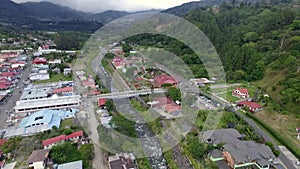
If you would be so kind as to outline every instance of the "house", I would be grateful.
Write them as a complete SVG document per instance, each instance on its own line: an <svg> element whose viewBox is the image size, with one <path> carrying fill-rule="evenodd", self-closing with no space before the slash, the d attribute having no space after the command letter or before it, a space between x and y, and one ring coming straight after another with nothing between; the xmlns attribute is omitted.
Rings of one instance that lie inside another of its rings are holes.
<svg viewBox="0 0 300 169"><path fill-rule="evenodd" d="M24 67L26 63L22 61L18 61L20 62L16 62L12 64L11 63L11 68L15 68Z"/></svg>
<svg viewBox="0 0 300 169"><path fill-rule="evenodd" d="M271 149L267 146L263 144L257 143L253 141L247 141L242 140L242 135L235 129L220 129L216 130L209 130L202 133L200 137L206 142L215 146L219 144L223 144L222 149L215 149L209 152L211 160L219 164L218 162L223 162L222 165L224 165L224 161L227 165L227 167L223 167L219 166L219 168L232 168L230 169L248 168L269 169L272 163L272 161L276 158L273 153Z"/></svg>
<svg viewBox="0 0 300 169"><path fill-rule="evenodd" d="M53 72L57 73L55 74L60 74L61 72L61 70L57 67L53 69Z"/></svg>
<svg viewBox="0 0 300 169"><path fill-rule="evenodd" d="M64 68L63 74L66 76L72 73L72 69L70 68Z"/></svg>
<svg viewBox="0 0 300 169"><path fill-rule="evenodd" d="M0 139L0 147L6 142L8 141L5 139Z"/></svg>
<svg viewBox="0 0 300 169"><path fill-rule="evenodd" d="M5 161L0 161L0 169L3 169L5 165ZM2 152L0 152L1 154L2 157Z"/></svg>
<svg viewBox="0 0 300 169"><path fill-rule="evenodd" d="M83 169L83 164L82 160L78 160L80 161L76 161L68 163L61 164L57 166L57 169Z"/></svg>
<svg viewBox="0 0 300 169"><path fill-rule="evenodd" d="M194 83L196 85L202 87L206 85L204 84L208 84L215 83L215 81L209 80L206 78L201 78L199 79L190 79L190 81Z"/></svg>
<svg viewBox="0 0 300 169"><path fill-rule="evenodd" d="M232 91L232 95L240 98L249 98L249 94L247 89L245 88L237 88Z"/></svg>
<svg viewBox="0 0 300 169"><path fill-rule="evenodd" d="M106 99L102 98L98 100L98 107L104 108L106 103Z"/></svg>
<svg viewBox="0 0 300 169"><path fill-rule="evenodd" d="M44 147L44 149L50 149L54 146L65 141L66 139L66 135L59 135L61 136L54 137L43 141L42 143Z"/></svg>
<svg viewBox="0 0 300 169"><path fill-rule="evenodd" d="M176 85L177 83L177 82L172 76L164 75L157 75L159 76L155 76L154 79L155 81L159 86L160 87L165 84L167 84Z"/></svg>
<svg viewBox="0 0 300 169"><path fill-rule="evenodd" d="M44 149L51 149L52 147L65 141L70 141L77 142L81 139L83 138L83 132L82 130L80 131L74 132L68 135L62 135L48 139L43 141L42 143L44 147Z"/></svg>
<svg viewBox="0 0 300 169"><path fill-rule="evenodd" d="M48 159L49 151L51 150L45 149L43 150L39 150L33 151L28 160L27 161L29 168L38 169L43 169L47 166L46 165Z"/></svg>
<svg viewBox="0 0 300 169"><path fill-rule="evenodd" d="M66 87L54 89L52 93L54 94L65 95L73 94L74 88L71 86L67 86L69 87Z"/></svg>
<svg viewBox="0 0 300 169"><path fill-rule="evenodd" d="M109 169L137 169L135 157L132 153L120 153L109 157Z"/></svg>
<svg viewBox="0 0 300 169"><path fill-rule="evenodd" d="M48 63L46 59L44 58L36 57L38 58L35 58L32 62L32 64L41 65L39 64L46 65Z"/></svg>
<svg viewBox="0 0 300 169"><path fill-rule="evenodd" d="M48 63L51 64L61 64L62 63L61 59L50 59Z"/></svg>
<svg viewBox="0 0 300 169"><path fill-rule="evenodd" d="M73 141L78 142L83 136L83 131L82 130L80 131L74 132L66 136L66 140L71 141Z"/></svg>
<svg viewBox="0 0 300 169"><path fill-rule="evenodd" d="M262 106L259 104L255 102L245 101L240 101L242 102L238 102L238 106L245 107L249 108L250 112L254 113L262 109Z"/></svg>

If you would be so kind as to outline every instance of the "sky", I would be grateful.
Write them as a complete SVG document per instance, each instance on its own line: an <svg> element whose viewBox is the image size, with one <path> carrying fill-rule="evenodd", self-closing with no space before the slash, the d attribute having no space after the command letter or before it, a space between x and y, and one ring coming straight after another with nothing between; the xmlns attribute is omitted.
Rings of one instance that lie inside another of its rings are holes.
<svg viewBox="0 0 300 169"><path fill-rule="evenodd" d="M93 13L102 12L108 10L113 10L126 11L130 12L146 10L151 9L165 9L176 6L180 5L187 2L195 1L197 0L45 0L43 1L47 1L69 7L74 9L83 11L88 12L95 12ZM12 0L19 3L22 2L38 2L42 0Z"/></svg>

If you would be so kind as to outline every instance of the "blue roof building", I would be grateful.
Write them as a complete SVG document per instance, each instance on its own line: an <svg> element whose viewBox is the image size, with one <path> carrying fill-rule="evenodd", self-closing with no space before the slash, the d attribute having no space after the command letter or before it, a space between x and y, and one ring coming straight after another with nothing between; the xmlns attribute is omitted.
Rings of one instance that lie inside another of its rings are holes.
<svg viewBox="0 0 300 169"><path fill-rule="evenodd" d="M62 120L75 117L75 113L77 112L77 109L59 110L49 110L45 109L37 112L23 119L17 129L7 130L4 136L6 138L8 138L16 136L24 136L36 134L36 133L46 131L50 129L55 126L59 129L61 121Z"/></svg>

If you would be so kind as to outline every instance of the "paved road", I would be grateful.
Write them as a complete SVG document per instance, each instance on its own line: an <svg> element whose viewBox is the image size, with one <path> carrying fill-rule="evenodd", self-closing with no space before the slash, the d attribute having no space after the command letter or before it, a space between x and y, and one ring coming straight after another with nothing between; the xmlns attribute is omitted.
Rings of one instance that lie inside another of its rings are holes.
<svg viewBox="0 0 300 169"><path fill-rule="evenodd" d="M22 92L24 85L23 81L26 81L28 78L31 71L31 60L29 59L27 64L23 72L22 71L22 76L18 83L16 87L13 88L14 92L13 92L12 96L7 97L1 104L0 102L0 128L3 129L7 128L8 123L6 123L6 122L8 115L9 112L14 112L14 108L16 103L20 98L22 94L20 91Z"/></svg>

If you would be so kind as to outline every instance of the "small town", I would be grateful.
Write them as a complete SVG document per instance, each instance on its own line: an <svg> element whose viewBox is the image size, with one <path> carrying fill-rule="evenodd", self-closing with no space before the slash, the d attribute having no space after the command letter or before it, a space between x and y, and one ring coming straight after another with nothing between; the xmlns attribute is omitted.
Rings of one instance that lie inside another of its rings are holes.
<svg viewBox="0 0 300 169"><path fill-rule="evenodd" d="M112 8L97 14L88 10L83 11L79 8L63 2L38 2L11 0L3 0L3 8L0 4L0 169L300 169L300 145L299 88L300 23L299 2L295 1L262 2L207 0L193 2L189 1L159 9L158 13L168 13L186 20L203 31L211 41L209 45L202 42L188 46L180 39L185 33L177 39L161 34L142 33L116 41L115 36L106 33L107 29L117 29L119 22L130 24L144 12L116 11L124 8ZM157 22L154 29L160 31L167 27L168 21L161 26L158 17L146 22ZM269 25L257 28L249 23L258 21L260 17ZM205 46L205 51L199 55L192 45ZM218 62L222 63L222 75L215 67ZM183 32L180 26L172 24L174 31ZM5 18L16 17L16 22L10 22ZM280 15L274 24L271 16ZM161 53L151 47L167 51ZM102 37L111 36L107 40ZM118 5L125 5L123 1ZM157 9L146 8L151 11ZM215 56L221 57L218 61ZM24 16L18 12L23 11Z"/></svg>

